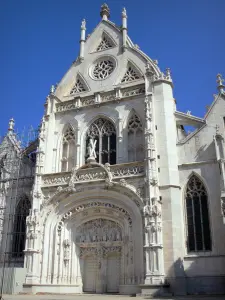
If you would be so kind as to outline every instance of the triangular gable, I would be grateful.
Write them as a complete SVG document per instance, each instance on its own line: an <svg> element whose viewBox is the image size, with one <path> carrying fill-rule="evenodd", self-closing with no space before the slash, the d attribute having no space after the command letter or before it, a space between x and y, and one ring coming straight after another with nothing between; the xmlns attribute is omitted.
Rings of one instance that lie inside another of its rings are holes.
<svg viewBox="0 0 225 300"><path fill-rule="evenodd" d="M137 80L142 78L142 75L141 74L134 65L130 62L128 62L127 66L126 71L121 81L121 83L131 82L132 81Z"/></svg>
<svg viewBox="0 0 225 300"><path fill-rule="evenodd" d="M72 95L84 92L89 91L89 89L83 78L78 74L77 74L75 83L74 84L69 94Z"/></svg>

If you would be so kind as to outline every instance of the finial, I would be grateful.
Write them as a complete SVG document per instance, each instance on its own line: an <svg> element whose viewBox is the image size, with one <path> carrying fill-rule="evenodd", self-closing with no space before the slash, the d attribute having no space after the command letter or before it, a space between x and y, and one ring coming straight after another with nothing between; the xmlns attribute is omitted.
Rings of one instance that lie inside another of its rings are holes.
<svg viewBox="0 0 225 300"><path fill-rule="evenodd" d="M50 92L52 94L53 94L55 90L55 86L53 85L51 85Z"/></svg>
<svg viewBox="0 0 225 300"><path fill-rule="evenodd" d="M171 76L171 72L170 68L166 68L166 79L168 80L172 80Z"/></svg>
<svg viewBox="0 0 225 300"><path fill-rule="evenodd" d="M84 18L81 23L81 29L86 30L86 20Z"/></svg>
<svg viewBox="0 0 225 300"><path fill-rule="evenodd" d="M124 7L122 11L122 16L123 18L127 18L126 9Z"/></svg>
<svg viewBox="0 0 225 300"><path fill-rule="evenodd" d="M191 115L191 111L189 109L186 114L189 115Z"/></svg>
<svg viewBox="0 0 225 300"><path fill-rule="evenodd" d="M13 118L12 117L9 121L9 126L8 130L9 132L13 132L14 130L14 128L15 122Z"/></svg>
<svg viewBox="0 0 225 300"><path fill-rule="evenodd" d="M224 89L225 87L223 83L224 81L224 79L223 79L221 74L217 74L217 81L218 85L217 88L219 92L224 92Z"/></svg>
<svg viewBox="0 0 225 300"><path fill-rule="evenodd" d="M147 62L146 67L145 65L146 75L152 76L154 74L154 70L149 62Z"/></svg>
<svg viewBox="0 0 225 300"><path fill-rule="evenodd" d="M101 7L100 16L101 16L103 20L108 20L108 19L110 16L110 11L108 6L105 2Z"/></svg>

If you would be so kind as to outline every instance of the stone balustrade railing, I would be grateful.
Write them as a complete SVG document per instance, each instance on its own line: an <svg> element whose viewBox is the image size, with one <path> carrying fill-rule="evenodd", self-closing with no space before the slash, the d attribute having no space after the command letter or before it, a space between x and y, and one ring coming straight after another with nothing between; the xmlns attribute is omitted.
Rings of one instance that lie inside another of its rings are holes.
<svg viewBox="0 0 225 300"><path fill-rule="evenodd" d="M144 176L144 162L131 162L133 163L118 164L109 166L109 170L111 174L113 179L129 177L136 176ZM76 174L76 180L79 184L79 182L83 182L99 180L103 180L107 178L107 173L104 168L100 167L95 167L93 168L79 169ZM42 186L45 187L50 186L67 185L71 177L71 172L59 172L61 173L46 174L42 176Z"/></svg>
<svg viewBox="0 0 225 300"><path fill-rule="evenodd" d="M75 109L80 109L80 108L89 106L94 105L99 105L102 103L113 101L117 101L122 100L129 97L145 94L145 88L143 84L138 86L133 86L121 89L119 88L115 90L109 92L103 93L96 93L95 95L83 97L76 97L62 103L57 103L56 106L56 112L62 112Z"/></svg>

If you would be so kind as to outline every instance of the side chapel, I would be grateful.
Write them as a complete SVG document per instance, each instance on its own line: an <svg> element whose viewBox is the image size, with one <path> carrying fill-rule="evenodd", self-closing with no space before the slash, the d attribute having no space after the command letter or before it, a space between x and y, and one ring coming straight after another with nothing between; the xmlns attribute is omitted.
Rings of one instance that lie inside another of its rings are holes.
<svg viewBox="0 0 225 300"><path fill-rule="evenodd" d="M86 21L82 20L79 56L56 87L52 87L45 104L45 112L41 123L36 152L36 162L32 185L28 185L24 204L26 208L26 234L19 251L24 253L24 266L26 273L23 286L25 292L81 293L86 292L94 293L149 294L168 292L173 294L212 293L225 293L225 164L224 138L225 126L225 93L222 76L217 75L218 91L204 118L200 118L188 113L177 111L170 69L163 72L159 69L158 62L150 58L133 43L127 33L127 10L122 10L122 26L115 25L110 19L110 9L105 3L101 8L101 21L90 35L86 35ZM7 135L12 140L13 126L12 121ZM185 132L185 125L196 128L191 132Z"/></svg>

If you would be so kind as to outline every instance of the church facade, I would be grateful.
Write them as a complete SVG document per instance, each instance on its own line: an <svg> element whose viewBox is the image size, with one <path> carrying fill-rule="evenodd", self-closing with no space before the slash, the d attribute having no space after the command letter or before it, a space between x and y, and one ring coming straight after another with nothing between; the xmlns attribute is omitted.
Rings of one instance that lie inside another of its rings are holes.
<svg viewBox="0 0 225 300"><path fill-rule="evenodd" d="M91 35L86 36L86 21L82 20L79 56L57 86L53 86L45 104L45 111L40 128L36 151L36 162L31 173L33 179L23 192L27 197L26 241L23 248L25 277L23 288L25 292L81 293L86 292L94 293L149 294L168 292L175 294L225 293L225 161L224 150L225 94L222 76L218 75L218 92L203 119L177 110L173 92L173 84L169 68L164 73L159 69L158 62L151 59L134 44L127 34L127 10L122 10L122 26L118 27L109 20L110 14L108 6L104 4L101 8L101 20ZM195 128L190 134L185 131L184 126L191 126ZM12 121L8 137L12 137L13 126ZM14 210L20 201L15 199ZM7 199L2 191L3 203Z"/></svg>

